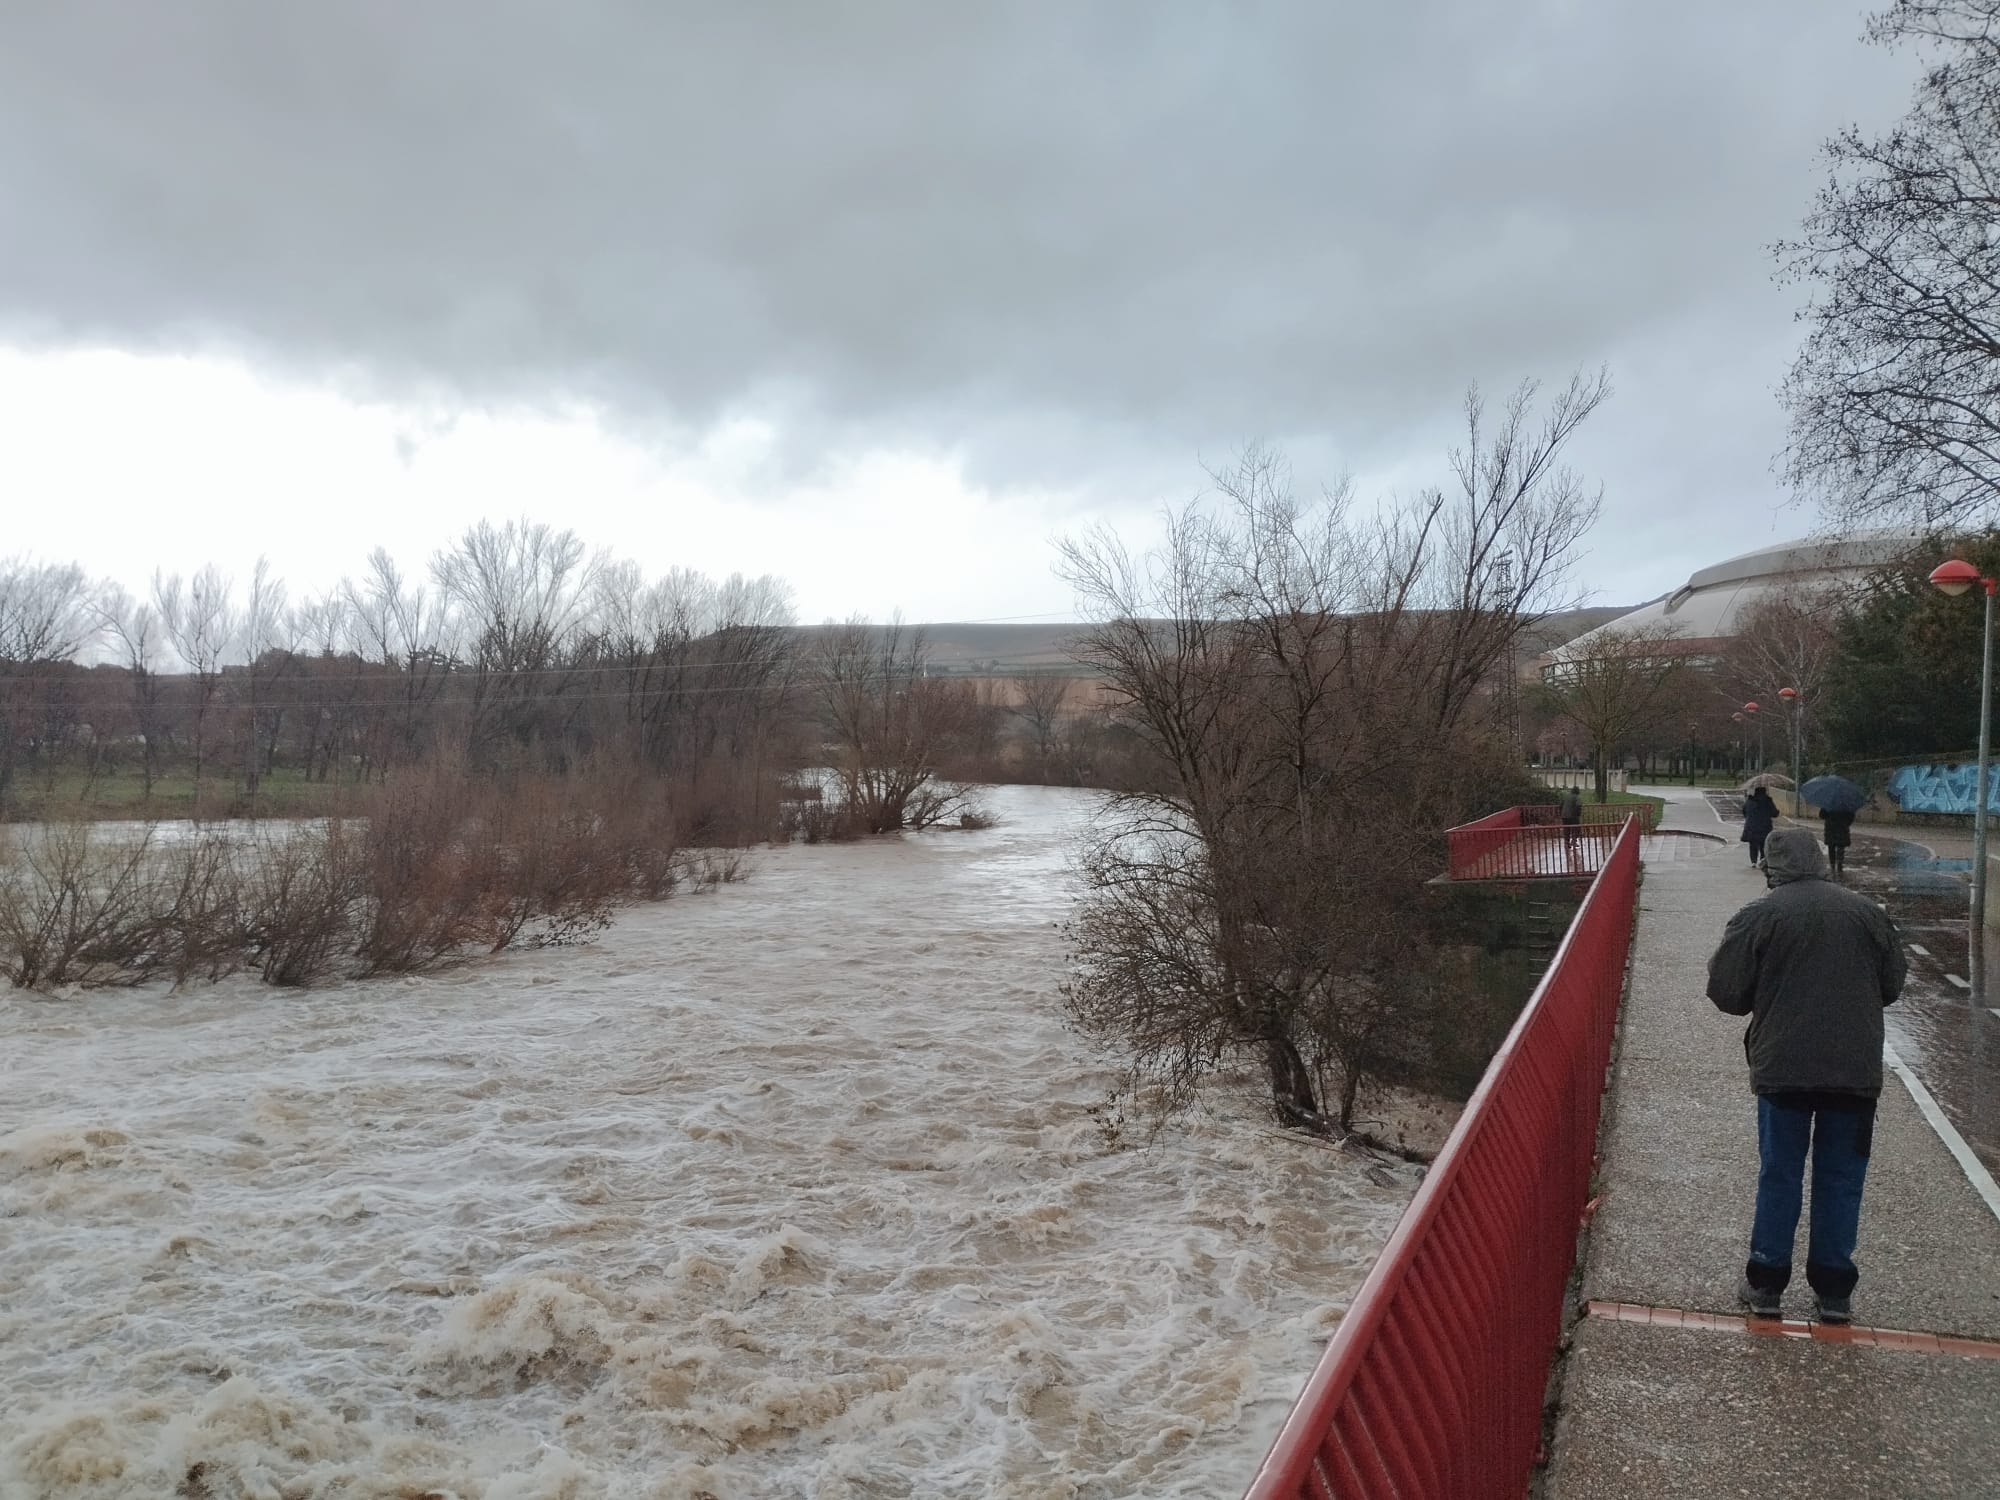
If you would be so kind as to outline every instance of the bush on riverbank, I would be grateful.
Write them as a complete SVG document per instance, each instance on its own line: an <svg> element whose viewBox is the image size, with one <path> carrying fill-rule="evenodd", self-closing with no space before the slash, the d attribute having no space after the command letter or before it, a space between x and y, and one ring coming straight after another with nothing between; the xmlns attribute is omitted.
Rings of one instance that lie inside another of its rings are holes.
<svg viewBox="0 0 2000 1500"><path fill-rule="evenodd" d="M18 987L50 989L218 978L245 966L277 987L309 985L332 977L425 972L514 945L549 946L584 942L608 926L616 907L740 879L743 867L735 852L680 848L673 812L657 791L616 775L498 779L468 776L461 767L437 764L373 791L352 815L301 823L189 828L158 823L100 825L79 819L10 829L0 863L0 971Z"/></svg>

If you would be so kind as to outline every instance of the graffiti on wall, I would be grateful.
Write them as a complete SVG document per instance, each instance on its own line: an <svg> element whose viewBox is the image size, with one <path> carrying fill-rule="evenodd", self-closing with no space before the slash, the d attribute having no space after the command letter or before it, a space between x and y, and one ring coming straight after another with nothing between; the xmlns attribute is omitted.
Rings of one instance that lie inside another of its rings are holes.
<svg viewBox="0 0 2000 1500"><path fill-rule="evenodd" d="M1907 765L1898 768L1889 779L1887 791L1904 812L1972 814L1976 802L1977 766L1968 763L1953 765ZM1988 811L2000 810L2000 775L1989 776Z"/></svg>

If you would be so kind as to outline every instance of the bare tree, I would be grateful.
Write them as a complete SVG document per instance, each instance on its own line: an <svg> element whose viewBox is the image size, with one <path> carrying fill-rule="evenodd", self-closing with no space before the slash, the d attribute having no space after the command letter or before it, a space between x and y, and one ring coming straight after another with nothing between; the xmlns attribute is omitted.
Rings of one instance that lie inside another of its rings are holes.
<svg viewBox="0 0 2000 1500"><path fill-rule="evenodd" d="M351 612L358 656L386 670L386 691L381 674L372 677L373 690L354 696L369 708L378 731L364 737L364 775L368 759L385 777L392 761L413 759L418 753L437 704L462 649L462 625L452 613L443 591L433 595L405 578L386 550L377 546L368 557L368 572L362 582L343 581L342 593Z"/></svg>
<svg viewBox="0 0 2000 1500"><path fill-rule="evenodd" d="M510 521L498 527L482 520L434 557L430 572L438 589L465 617L466 648L473 677L468 749L477 763L541 744L546 749L560 741L571 704L568 696L579 680L577 650L587 632L589 605L604 559L589 557L576 533L539 523Z"/></svg>
<svg viewBox="0 0 2000 1500"><path fill-rule="evenodd" d="M1443 657L1457 666L1438 686L1437 721L1442 725L1459 713L1521 633L1551 610L1573 606L1578 597L1562 589L1578 545L1597 519L1602 503L1601 486L1589 486L1560 460L1578 430L1612 394L1607 370L1601 368L1592 376L1578 372L1537 411L1538 384L1523 381L1508 398L1497 424L1488 424L1484 399L1475 384L1464 400L1465 442L1448 455L1458 494L1430 493L1423 523L1439 528L1442 543L1421 601L1434 609L1429 623L1445 626L1453 636L1442 645ZM1416 544L1409 555L1424 556L1425 548Z"/></svg>
<svg viewBox="0 0 2000 1500"><path fill-rule="evenodd" d="M10 790L23 741L35 746L40 740L39 725L59 664L72 661L101 628L89 585L81 568L73 564L39 564L18 558L0 560L0 797Z"/></svg>
<svg viewBox="0 0 2000 1500"><path fill-rule="evenodd" d="M1829 175L1796 240L1776 247L1783 277L1811 288L1806 338L1782 391L1791 419L1784 471L1799 494L1829 500L1847 520L1910 516L1932 524L1972 525L1992 519L2000 493L2000 0L1896 0L1869 26L1869 39L1884 46L1920 46L1931 58L1907 115L1881 137L1846 129L1824 147Z"/></svg>
<svg viewBox="0 0 2000 1500"><path fill-rule="evenodd" d="M141 742L142 784L144 798L150 801L167 737L166 717L163 710L159 667L164 634L156 607L134 599L123 588L112 586L102 593L98 602L99 617L116 650L127 675L134 728Z"/></svg>
<svg viewBox="0 0 2000 1500"><path fill-rule="evenodd" d="M154 604L167 639L195 679L195 707L192 741L195 818L200 819L206 733L211 708L222 679L223 663L238 634L237 615L231 598L232 582L211 563L185 581L180 574L164 575L156 571L153 581Z"/></svg>
<svg viewBox="0 0 2000 1500"><path fill-rule="evenodd" d="M241 647L246 663L243 680L245 696L245 790L253 806L284 721L285 709L282 701L272 702L273 690L295 671L291 615L284 583L272 575L266 558L258 557L240 622Z"/></svg>
<svg viewBox="0 0 2000 1500"><path fill-rule="evenodd" d="M1774 708L1783 703L1782 689L1790 687L1798 695L1791 703L1791 731L1798 736L1802 756L1818 721L1813 709L1820 703L1838 652L1837 622L1847 595L1839 589L1794 585L1758 601L1738 618L1729 663L1740 690Z"/></svg>
<svg viewBox="0 0 2000 1500"><path fill-rule="evenodd" d="M1685 698L1680 692L1689 669L1685 650L1677 640L1678 626L1666 625L1596 631L1556 652L1539 691L1543 704L1554 717L1574 725L1590 743L1597 802L1607 800L1610 762L1626 747L1655 728L1685 714Z"/></svg>
<svg viewBox="0 0 2000 1500"><path fill-rule="evenodd" d="M1245 1051L1261 1061L1279 1121L1314 1129L1351 1128L1362 1079L1410 1049L1411 995L1424 991L1417 891L1442 857L1440 830L1519 772L1490 704L1523 630L1559 596L1575 543L1595 516L1596 498L1555 462L1565 442L1605 395L1603 381L1577 378L1535 419L1532 387L1522 387L1496 430L1486 429L1476 391L1467 402L1469 445L1451 458L1459 485L1358 516L1345 483L1306 503L1295 496L1283 460L1259 450L1216 479L1216 502L1171 513L1161 547L1137 557L1107 530L1062 544L1062 568L1094 622L1078 644L1146 749L1137 787L1115 797L1089 850L1068 1007L1085 1031L1121 1040L1139 1074L1163 1085L1169 1103L1185 1103L1223 1059Z"/></svg>
<svg viewBox="0 0 2000 1500"><path fill-rule="evenodd" d="M1020 720L1028 735L1038 772L1046 775L1058 744L1062 719L1074 679L1066 673L1043 672L1016 675L1011 680L1011 698L1007 705L1007 712Z"/></svg>
<svg viewBox="0 0 2000 1500"><path fill-rule="evenodd" d="M817 633L812 656L813 684L829 735L841 789L843 813L868 834L925 827L968 810L964 788L937 780L936 763L965 724L974 703L967 685L928 675L927 643L921 632L907 632L899 619L879 628L858 617L840 625L826 625Z"/></svg>

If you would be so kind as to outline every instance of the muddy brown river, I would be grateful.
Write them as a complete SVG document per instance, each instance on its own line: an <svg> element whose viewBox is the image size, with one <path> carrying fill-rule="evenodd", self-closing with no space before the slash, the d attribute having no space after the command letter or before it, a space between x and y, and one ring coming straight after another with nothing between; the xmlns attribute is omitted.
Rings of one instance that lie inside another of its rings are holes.
<svg viewBox="0 0 2000 1500"><path fill-rule="evenodd" d="M1060 1024L1061 923L1073 898L1065 851L1092 803L1080 792L1002 788L996 830L758 852L745 883L628 912L592 947L506 955L442 975L281 994L243 979L173 994L160 987L58 998L0 993L0 1494L12 1500L456 1497L461 1500L1218 1496L1240 1490L1406 1199L1346 1156L1268 1129L1247 1089L1154 1141L1104 1107L1116 1074Z"/></svg>

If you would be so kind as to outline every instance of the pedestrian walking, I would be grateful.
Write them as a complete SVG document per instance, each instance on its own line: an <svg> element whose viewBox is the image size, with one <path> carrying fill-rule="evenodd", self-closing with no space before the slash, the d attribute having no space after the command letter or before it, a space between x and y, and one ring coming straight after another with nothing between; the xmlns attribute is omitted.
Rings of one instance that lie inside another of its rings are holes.
<svg viewBox="0 0 2000 1500"><path fill-rule="evenodd" d="M1819 814L1823 824L1823 838L1831 870L1837 875L1844 871L1844 856L1851 843L1851 830L1855 815L1853 811L1824 807Z"/></svg>
<svg viewBox="0 0 2000 1500"><path fill-rule="evenodd" d="M1559 820L1563 827L1563 836L1566 852L1573 859L1580 855L1580 830L1582 819L1582 804L1580 794L1574 786L1564 789L1558 803Z"/></svg>
<svg viewBox="0 0 2000 1500"><path fill-rule="evenodd" d="M1778 814L1777 806L1764 787L1760 785L1746 798L1743 807L1744 826L1739 839L1748 843L1750 863L1754 866L1763 859L1765 843L1773 828Z"/></svg>
<svg viewBox="0 0 2000 1500"><path fill-rule="evenodd" d="M1807 828L1785 828L1769 835L1765 865L1770 892L1736 912L1710 961L1707 995L1724 1014L1751 1017L1744 1044L1758 1109L1759 1172L1749 1254L1737 1296L1756 1317L1777 1317L1791 1272L1808 1148L1812 1159L1812 1192L1806 1272L1823 1323L1848 1323L1858 1272L1853 1259L1882 1073L1883 1011L1901 992L1907 967L1893 922L1874 901L1831 882L1818 843Z"/></svg>

